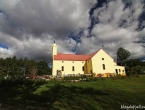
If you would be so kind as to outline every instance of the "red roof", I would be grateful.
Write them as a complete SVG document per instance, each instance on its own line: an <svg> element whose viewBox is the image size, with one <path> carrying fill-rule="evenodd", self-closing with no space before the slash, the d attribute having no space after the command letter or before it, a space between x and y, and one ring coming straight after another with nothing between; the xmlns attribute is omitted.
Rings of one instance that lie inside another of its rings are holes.
<svg viewBox="0 0 145 110"><path fill-rule="evenodd" d="M54 60L61 60L74 61L85 61L93 57L100 49L94 53L90 55L85 55L71 54L63 54L59 53L56 55L54 55Z"/></svg>

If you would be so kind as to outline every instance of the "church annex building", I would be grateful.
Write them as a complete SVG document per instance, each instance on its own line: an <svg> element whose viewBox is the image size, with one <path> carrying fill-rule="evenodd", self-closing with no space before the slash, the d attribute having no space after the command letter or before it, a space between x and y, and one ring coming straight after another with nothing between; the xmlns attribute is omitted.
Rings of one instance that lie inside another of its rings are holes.
<svg viewBox="0 0 145 110"><path fill-rule="evenodd" d="M84 55L70 54L65 54L57 53L57 46L54 41L54 43L52 49L52 74L53 76L57 76L60 72L62 76L66 76L70 74L92 74L90 73L102 74L102 76L105 76L105 74L111 73L125 75L125 67L121 66L117 66L117 65L113 58L102 49L100 49L92 54L88 55Z"/></svg>

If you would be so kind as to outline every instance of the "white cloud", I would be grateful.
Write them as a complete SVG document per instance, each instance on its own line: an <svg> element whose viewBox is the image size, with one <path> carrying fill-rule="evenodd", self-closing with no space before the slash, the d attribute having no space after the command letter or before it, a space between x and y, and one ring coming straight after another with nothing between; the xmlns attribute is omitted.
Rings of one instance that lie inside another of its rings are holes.
<svg viewBox="0 0 145 110"><path fill-rule="evenodd" d="M0 35L0 41L7 45L9 47L9 51L13 52L17 57L26 57L38 60L45 59L50 61L51 57L51 52L53 41L55 38L58 46L58 52L65 53L71 53L71 49L75 46L76 42L72 38L71 40L71 44L69 41L65 40L67 30L75 31L79 29L80 28L87 28L90 22L89 19L89 11L92 6L96 1L97 0L86 0L88 1L80 0L70 0L72 1L64 0L1 0L0 3L0 9L3 10L4 14L2 15L8 15L7 18L0 16L1 21L0 22Z"/></svg>
<svg viewBox="0 0 145 110"><path fill-rule="evenodd" d="M58 37L56 38L60 38L64 37L67 30L76 30L82 27L84 27L88 26L89 22L88 20L89 16L89 11L92 6L92 4L97 0L86 0L88 1L80 0L70 0L72 1L64 0L39 0L21 0L20 2L19 0L15 6L11 7L11 5L7 4L9 6L3 7L3 4L6 4L6 2L2 2L2 4L0 8L2 7L9 16L11 19L13 21L25 30L27 33L34 34L34 35L39 37L40 35L44 33L54 34Z"/></svg>
<svg viewBox="0 0 145 110"><path fill-rule="evenodd" d="M0 33L0 38L3 43L9 46L9 50L2 48L0 48L1 49L0 51L1 55L0 57L6 58L7 57L13 57L11 56L16 55L18 58L23 57L23 58L26 57L29 59L42 60L51 61L52 51L52 46L54 39L55 38L51 35L46 34L48 35L43 35L43 39L35 38L34 36L30 35L29 34L29 39L26 39L22 41L5 34ZM73 46L74 46L76 42L74 40L70 39L71 42L70 42L67 40L58 40L56 41L58 48L58 52L61 53L72 53L71 50ZM23 37L25 37L24 35Z"/></svg>
<svg viewBox="0 0 145 110"><path fill-rule="evenodd" d="M5 8L3 7L8 8L12 8L21 0L1 0L0 3L0 7Z"/></svg>
<svg viewBox="0 0 145 110"><path fill-rule="evenodd" d="M10 57L14 55L12 51L5 49L0 47L0 58L5 58Z"/></svg>
<svg viewBox="0 0 145 110"><path fill-rule="evenodd" d="M90 53L95 51L102 47L102 45L104 46L103 48L114 58L116 58L116 53L118 48L121 47L122 47L130 51L132 55L131 58L135 58L144 57L145 49L145 48L142 47L143 44L139 43L134 43L134 41L142 40L140 39L143 38L145 30L140 31L136 31L136 27L137 28L139 23L138 19L140 15L143 11L142 5L140 1L129 1L133 3L132 4L131 7L129 7L124 10L125 5L121 0L118 0L114 1L110 1L106 6L104 3L103 7L99 8L94 11L93 17L97 17L99 19L99 23L95 25L93 29L91 34L94 35L91 39L89 38L85 38L85 36L81 38L82 40L82 45L80 45L80 51L84 52L82 53L86 53L89 52ZM86 46L87 42L89 45ZM125 20L124 22L123 24L123 20ZM122 22L122 26L121 24Z"/></svg>
<svg viewBox="0 0 145 110"><path fill-rule="evenodd" d="M97 8L94 12L93 16L99 18L99 23L95 25L91 33L94 37L88 38L86 37L89 35L89 31L87 28L90 26L89 13L90 8L96 3L96 0L0 0L0 9L4 11L8 15L8 19L5 19L1 14L0 19L0 41L7 45L10 49L8 50L1 48L1 56L4 57L4 55L11 56L15 55L18 57L27 57L31 59L51 61L51 51L54 38L58 46L58 52L63 53L72 53L71 50L76 44L76 41L71 38L69 40L65 39L67 35L66 34L67 31L70 30L78 33L79 28L85 28L84 34L81 38L81 43L78 44L80 52L88 54L94 52L103 46L103 48L115 58L115 53L119 47L123 47L131 52L133 57L135 58L144 56L145 50L141 45L144 43L140 43L136 44L132 41L137 41L142 39L144 37L145 29L141 31L135 31L139 24L138 19L143 10L142 8L142 4L139 0L133 1L129 0L127 1L132 2L132 5L124 10L124 3L120 0L110 0L107 5L104 4L101 8Z"/></svg>

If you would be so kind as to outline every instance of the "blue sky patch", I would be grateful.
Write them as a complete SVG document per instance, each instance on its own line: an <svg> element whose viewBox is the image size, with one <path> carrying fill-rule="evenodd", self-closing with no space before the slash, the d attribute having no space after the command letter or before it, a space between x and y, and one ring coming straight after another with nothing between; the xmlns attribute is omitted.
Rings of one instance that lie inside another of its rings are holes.
<svg viewBox="0 0 145 110"><path fill-rule="evenodd" d="M4 44L0 43L0 47L4 48L8 50L8 46Z"/></svg>

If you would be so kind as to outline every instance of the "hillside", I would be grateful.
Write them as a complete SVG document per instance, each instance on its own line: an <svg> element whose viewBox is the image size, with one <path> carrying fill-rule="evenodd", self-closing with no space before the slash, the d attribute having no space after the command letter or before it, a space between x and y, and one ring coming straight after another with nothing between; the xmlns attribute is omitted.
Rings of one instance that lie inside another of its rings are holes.
<svg viewBox="0 0 145 110"><path fill-rule="evenodd" d="M1 109L4 110L8 109L13 109L17 110L18 109L43 110L53 109L54 110L90 110L102 109L103 110L107 109L116 110L121 108L121 105L127 105L125 106L134 105L141 105L143 106L145 101L144 96L145 98L145 88L144 90L145 84L145 76L143 75L138 78L131 77L131 78L127 77L123 79L112 79L108 78L100 79L96 79L96 81L86 82L76 82L78 83L70 82L59 82L55 80L47 81L49 82L43 81L34 81L30 80L22 81L2 81L0 84L0 93L1 99L0 97Z"/></svg>

